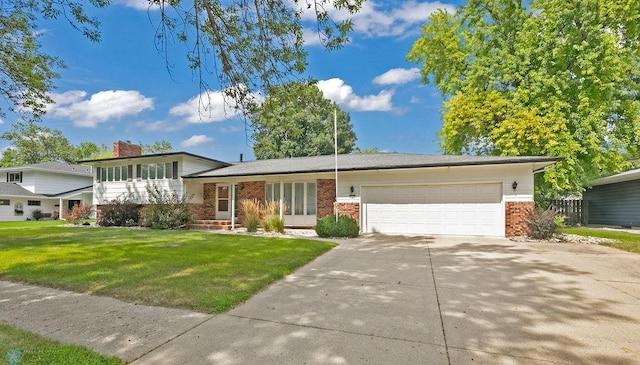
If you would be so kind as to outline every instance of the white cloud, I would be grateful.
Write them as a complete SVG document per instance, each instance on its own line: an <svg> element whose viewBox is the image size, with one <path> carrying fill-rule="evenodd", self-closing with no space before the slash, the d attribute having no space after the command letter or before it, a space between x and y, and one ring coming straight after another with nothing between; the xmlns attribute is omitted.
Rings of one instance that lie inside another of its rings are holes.
<svg viewBox="0 0 640 365"><path fill-rule="evenodd" d="M147 98L139 92L134 90L113 90L101 91L94 94L88 99L84 99L87 95L86 91L73 90L60 94L52 93L51 96L55 103L47 106L47 114L55 118L67 118L73 121L76 126L81 127L95 127L99 124L115 118L120 118L125 116L136 115L145 110L154 108L152 98Z"/></svg>
<svg viewBox="0 0 640 365"><path fill-rule="evenodd" d="M154 10L159 9L161 8L157 5L150 5L150 2L147 0L113 0L111 4L118 4L122 5L139 10L147 10L149 9Z"/></svg>
<svg viewBox="0 0 640 365"><path fill-rule="evenodd" d="M205 135L194 135L189 138L181 143L181 147L185 148L189 148L204 144L209 142L213 140L214 139L210 137Z"/></svg>
<svg viewBox="0 0 640 365"><path fill-rule="evenodd" d="M133 129L129 129L129 131L137 131L142 130L150 132L170 132L182 129L185 125L183 123L179 123L164 121L156 121L152 122L144 121L139 121L134 124L135 128Z"/></svg>
<svg viewBox="0 0 640 365"><path fill-rule="evenodd" d="M318 81L317 86L322 91L324 96L338 104L354 111L389 111L393 108L391 99L394 94L394 90L384 90L376 95L359 96L355 94L352 87L339 78L333 78L331 79Z"/></svg>
<svg viewBox="0 0 640 365"><path fill-rule="evenodd" d="M422 2L414 0L405 2L398 8L388 8L388 3L383 1L382 2L370 1L364 2L360 11L356 14L350 14L345 10L337 10L328 4L324 6L335 21L343 21L351 18L353 24L353 33L360 34L370 37L405 36L417 31L418 25L426 23L430 14L434 12L438 9L443 9L451 13L455 13L455 7L449 4L445 4L438 1L430 2ZM302 12L302 19L307 23L311 23L315 24L315 13L312 7ZM305 41L315 39L310 36L305 34ZM302 6L306 7L306 2L300 2L298 6ZM308 45L315 45L320 43L316 42L314 43L305 43Z"/></svg>
<svg viewBox="0 0 640 365"><path fill-rule="evenodd" d="M321 40L319 37L317 30L315 30L308 28L303 28L303 36L304 44L308 46L318 46L322 44Z"/></svg>
<svg viewBox="0 0 640 365"><path fill-rule="evenodd" d="M228 127L224 127L220 128L220 132L223 133L236 133L242 131L243 129L237 126L230 126Z"/></svg>
<svg viewBox="0 0 640 365"><path fill-rule="evenodd" d="M420 68L403 69L405 68L394 68L374 78L373 81L374 84L383 85L397 85L404 84L409 82L420 78Z"/></svg>
<svg viewBox="0 0 640 365"><path fill-rule="evenodd" d="M186 122L191 123L203 123L220 122L237 116L241 113L240 109L233 107L228 103L221 91L211 91L209 92L204 92L190 99L186 102L176 105L169 110L169 114L180 117L184 117Z"/></svg>
<svg viewBox="0 0 640 365"><path fill-rule="evenodd" d="M0 125L4 124L4 122L1 118L0 121Z"/></svg>

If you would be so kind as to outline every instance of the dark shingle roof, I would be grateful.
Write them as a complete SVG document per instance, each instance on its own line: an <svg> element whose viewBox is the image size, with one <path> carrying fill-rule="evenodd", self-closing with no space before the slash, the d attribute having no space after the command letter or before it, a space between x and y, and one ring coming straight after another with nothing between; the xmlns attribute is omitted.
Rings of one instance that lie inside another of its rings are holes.
<svg viewBox="0 0 640 365"><path fill-rule="evenodd" d="M88 166L74 165L65 163L55 162L44 162L42 163L24 165L12 167L2 168L1 170L11 171L16 170L26 170L31 169L51 171L55 172L70 173L81 175L92 176L92 168Z"/></svg>
<svg viewBox="0 0 640 365"><path fill-rule="evenodd" d="M10 196L33 197L44 197L41 195L32 193L32 192L15 183L4 182L0 182L0 195L5 196Z"/></svg>
<svg viewBox="0 0 640 365"><path fill-rule="evenodd" d="M75 193L84 193L82 192L92 193L93 191L93 185L89 185L89 186L84 187L67 191L55 194L46 194L46 196L51 197L59 197L64 196Z"/></svg>
<svg viewBox="0 0 640 365"><path fill-rule="evenodd" d="M505 164L534 163L540 168L554 163L562 159L558 157L544 157L522 156L517 157L485 156L437 155L403 154L399 153L391 153L387 154L358 154L338 155L338 165L339 171L351 171L393 169L448 166L459 166ZM283 174L296 173L325 172L335 171L335 155L329 155L325 156L317 156L253 161L236 163L229 166L187 175L187 178L222 177Z"/></svg>

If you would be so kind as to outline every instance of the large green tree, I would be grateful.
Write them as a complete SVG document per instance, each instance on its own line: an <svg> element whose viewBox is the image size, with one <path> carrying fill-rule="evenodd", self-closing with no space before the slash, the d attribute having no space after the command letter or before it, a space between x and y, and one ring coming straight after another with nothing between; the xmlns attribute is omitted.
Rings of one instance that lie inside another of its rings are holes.
<svg viewBox="0 0 640 365"><path fill-rule="evenodd" d="M280 86L274 86L270 88L267 98L262 103L251 108L251 116L253 129L254 153L257 159L265 159L308 156L327 155L334 153L334 109L337 115L338 143L338 153L351 153L355 145L356 137L351 125L349 114L344 112L333 102L325 98L315 83L291 82Z"/></svg>
<svg viewBox="0 0 640 365"><path fill-rule="evenodd" d="M249 1L243 0L149 0L156 6L160 6L161 12L156 36L158 49L166 53L170 52L168 48L176 39L191 46L187 56L190 66L198 75L202 89L210 89L211 81L209 74L213 74L218 84L235 103L233 105L245 111L246 104L255 100L255 93L259 93L290 80L292 76L301 74L306 68L306 52L303 47L303 31L301 22L303 15L312 14L317 21L317 34L322 44L329 49L341 48L348 40L347 34L353 27L350 19L336 21L331 15L330 10L335 9L338 14L353 14L359 11L364 0L292 0Z"/></svg>
<svg viewBox="0 0 640 365"><path fill-rule="evenodd" d="M408 55L408 59L422 64L423 82L433 82L444 96L442 139L441 145L445 153L461 154L516 155L541 155L560 156L565 158L537 179L543 197L581 191L584 184L596 177L618 171L628 166L629 159L638 157L640 137L640 1L636 0L490 0L470 0L453 14L440 11L433 13Z"/></svg>
<svg viewBox="0 0 640 365"><path fill-rule="evenodd" d="M0 116L4 116L8 110L22 116L26 119L38 118L44 113L46 104L52 101L49 97L49 93L54 87L54 81L58 76L55 69L65 66L62 62L54 56L43 53L38 38L41 33L37 26L38 18L49 19L64 18L76 29L92 40L99 40L98 25L98 20L88 16L84 10L86 6L104 7L109 4L109 0L90 0L86 1L64 0L2 0L0 4L0 94L4 102L0 102Z"/></svg>
<svg viewBox="0 0 640 365"><path fill-rule="evenodd" d="M234 107L246 111L246 103L255 100L255 95L302 73L306 67L306 52L303 47L302 17L307 13L315 15L318 36L327 49L339 48L348 41L347 34L353 26L349 19L337 21L330 16L330 10L335 9L342 14L347 13L353 14L360 10L363 0L289 0L252 1L240 0L148 0L149 7L160 8L159 12L151 11L149 17L157 29L155 40L158 50L166 55L174 52L170 47L177 42L184 42L189 50L186 55L190 67L199 79L201 90L222 88ZM57 77L56 68L63 67L63 62L54 56L43 53L38 38L40 33L37 24L39 19L66 19L70 25L94 42L100 38L98 17L91 17L87 8L102 8L110 5L111 0L1 0L0 6L0 94L4 97L5 105L0 105L0 115L8 110L21 114L27 119L37 119L45 112L47 104L51 102L49 94Z"/></svg>
<svg viewBox="0 0 640 365"><path fill-rule="evenodd" d="M4 139L12 143L12 148L5 150L0 161L0 166L5 167L54 161L59 162L74 163L79 160L88 159L98 156L105 150L106 146L99 147L90 142L83 142L76 146L70 144L67 138L62 135L61 131L48 129L35 122L18 122L13 125L13 130L4 133L0 138Z"/></svg>

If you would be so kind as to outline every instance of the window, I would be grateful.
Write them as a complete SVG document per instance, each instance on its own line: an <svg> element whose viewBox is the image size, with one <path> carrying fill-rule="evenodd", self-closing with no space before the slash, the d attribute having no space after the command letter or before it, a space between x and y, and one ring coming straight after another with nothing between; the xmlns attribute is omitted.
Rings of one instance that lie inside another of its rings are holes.
<svg viewBox="0 0 640 365"><path fill-rule="evenodd" d="M283 201L286 206L285 213L287 215L317 215L317 187L315 182L313 183L296 182L294 183L286 183L282 184ZM268 183L266 186L265 197L267 202L280 200L281 188L281 183Z"/></svg>
<svg viewBox="0 0 640 365"><path fill-rule="evenodd" d="M21 172L18 172L14 173L7 173L7 182L22 182L22 174Z"/></svg>
<svg viewBox="0 0 640 365"><path fill-rule="evenodd" d="M316 198L317 194L316 183L307 183L306 204L307 208L306 209L306 215L316 215L317 211L317 205Z"/></svg>
<svg viewBox="0 0 640 365"><path fill-rule="evenodd" d="M98 182L113 181L130 181L133 174L133 165L124 165L126 166L104 167L98 167L96 171L96 177Z"/></svg>
<svg viewBox="0 0 640 365"><path fill-rule="evenodd" d="M149 178L149 168L147 164L143 164L145 165L142 165L142 172L141 176L143 180L145 180Z"/></svg>
<svg viewBox="0 0 640 365"><path fill-rule="evenodd" d="M179 162L176 161L172 162L172 167L173 175L172 173L173 179L178 179L179 175L178 170L178 163Z"/></svg>
<svg viewBox="0 0 640 365"><path fill-rule="evenodd" d="M5 205L7 206L10 205L10 200L6 199L0 199L0 206Z"/></svg>
<svg viewBox="0 0 640 365"><path fill-rule="evenodd" d="M28 206L41 206L41 201L37 200L28 200Z"/></svg>
<svg viewBox="0 0 640 365"><path fill-rule="evenodd" d="M172 163L162 163L142 164L136 165L137 176L138 180L155 179L178 179L178 172L177 161ZM132 170L131 164L128 168Z"/></svg>

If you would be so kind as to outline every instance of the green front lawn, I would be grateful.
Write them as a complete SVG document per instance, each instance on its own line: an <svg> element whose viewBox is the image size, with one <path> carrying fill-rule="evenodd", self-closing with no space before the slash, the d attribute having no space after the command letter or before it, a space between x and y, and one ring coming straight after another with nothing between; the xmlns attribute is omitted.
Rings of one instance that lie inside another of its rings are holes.
<svg viewBox="0 0 640 365"><path fill-rule="evenodd" d="M113 297L133 303L191 309L208 313L222 313L248 299L263 288L334 247L331 243L301 239L218 234L179 230L167 231L140 229L77 227L64 227L55 221L39 222L0 223L0 280L30 283L79 292Z"/></svg>
<svg viewBox="0 0 640 365"><path fill-rule="evenodd" d="M63 345L35 334L1 323L0 324L0 364L4 364L27 365L31 364L46 365L81 364L94 365L115 365L124 364L121 360L115 357L110 357L98 354L81 346L75 345Z"/></svg>
<svg viewBox="0 0 640 365"><path fill-rule="evenodd" d="M594 237L616 240L618 242L603 244L605 245L631 252L640 253L640 234L628 233L629 232L601 229L578 227L570 227L562 229L563 233Z"/></svg>

